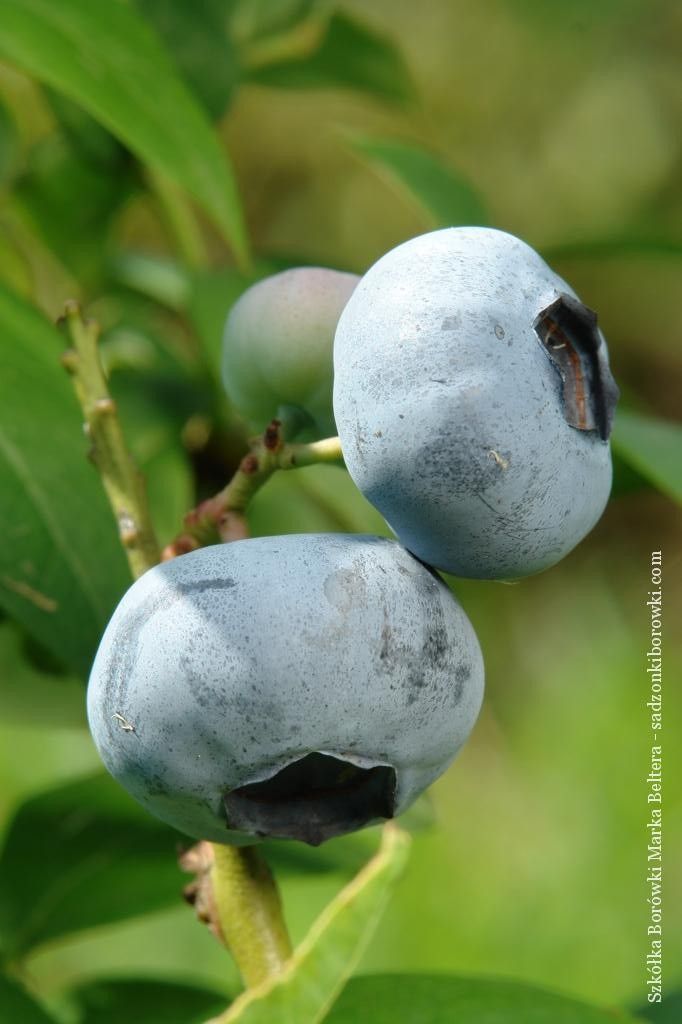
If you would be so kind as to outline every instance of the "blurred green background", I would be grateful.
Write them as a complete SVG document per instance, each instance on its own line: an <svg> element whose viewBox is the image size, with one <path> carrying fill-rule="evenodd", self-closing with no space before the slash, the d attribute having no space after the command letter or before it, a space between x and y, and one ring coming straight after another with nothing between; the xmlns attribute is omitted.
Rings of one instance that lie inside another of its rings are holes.
<svg viewBox="0 0 682 1024"><path fill-rule="evenodd" d="M176 70L214 121L231 159L259 274L290 264L313 263L361 272L391 246L441 223L486 222L524 237L598 312L627 409L657 418L679 418L682 336L679 307L682 246L680 4L672 0L431 2L314 3L203 1L191 10L169 0L141 0L135 5L164 45ZM433 823L417 828L411 865L360 968L364 970L446 970L522 978L603 1004L638 1005L646 999L646 777L649 766L646 665L650 552L662 550L665 619L665 971L668 990L682 980L682 929L672 919L682 897L680 787L680 695L680 519L669 494L677 450L665 434L668 472L619 453L614 500L588 540L557 569L515 585L452 581L481 638L487 669L487 697L476 732L456 762L432 790ZM216 376L221 321L252 273L237 269L216 217L139 156L138 147L106 117L95 120L15 48L0 45L0 284L55 321L66 298L78 297L103 324L103 349L126 428L149 480L155 520L164 541L176 533L184 510L222 484L244 449L245 430L220 394ZM0 815L5 825L25 798L99 769L84 721L82 674L17 610L16 595L5 586L0 595L8 616L0 621ZM24 967L31 986L69 1016L68 988L105 974L170 977L234 989L237 978L221 950L185 907L160 897L152 913L35 942ZM318 468L273 479L253 503L252 532L386 529L340 468ZM281 866L284 899L296 939L348 876L364 847L362 838L352 854L312 855ZM41 7L12 0L0 18L13 31L15 10ZM72 445L78 459L83 445L74 407ZM0 353L15 344L5 324Z"/></svg>

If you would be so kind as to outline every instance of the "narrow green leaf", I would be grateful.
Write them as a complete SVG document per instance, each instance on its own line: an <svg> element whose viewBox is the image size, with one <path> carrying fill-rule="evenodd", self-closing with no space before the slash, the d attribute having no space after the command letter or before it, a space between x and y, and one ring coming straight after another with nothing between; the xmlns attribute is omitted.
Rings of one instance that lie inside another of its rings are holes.
<svg viewBox="0 0 682 1024"><path fill-rule="evenodd" d="M465 225L486 225L488 220L482 201L467 179L444 164L439 158L417 145L389 139L352 135L349 140L353 149L370 162L386 180L418 203L426 212L434 227Z"/></svg>
<svg viewBox="0 0 682 1024"><path fill-rule="evenodd" d="M655 487L678 503L682 504L682 424L663 420L630 411L618 410L611 442L615 452L639 474Z"/></svg>
<svg viewBox="0 0 682 1024"><path fill-rule="evenodd" d="M109 261L109 271L116 282L137 292L174 311L184 311L191 291L191 283L187 273L177 262L135 251L123 250L113 254Z"/></svg>
<svg viewBox="0 0 682 1024"><path fill-rule="evenodd" d="M328 1024L356 1024L361 1020L375 1024L464 1024L634 1024L635 1018L614 1010L596 1009L575 1000L520 983L443 975L399 975L395 974L352 978L326 1020Z"/></svg>
<svg viewBox="0 0 682 1024"><path fill-rule="evenodd" d="M238 998L219 1020L220 1024L273 1024L315 1024L323 1020L358 961L388 901L392 889L406 862L409 845L409 837L392 824L384 827L383 841L378 853L325 909L282 972L278 977L248 991ZM355 1019L373 1019L365 1015Z"/></svg>
<svg viewBox="0 0 682 1024"><path fill-rule="evenodd" d="M157 980L117 979L113 980L99 980L75 990L71 995L82 1011L78 1024L120 1024L128 1019L144 1024L202 1024L223 1009L227 1000L224 994L198 987Z"/></svg>
<svg viewBox="0 0 682 1024"><path fill-rule="evenodd" d="M22 955L39 944L62 935L155 910L178 901L186 878L175 864L178 844L187 840L149 815L110 778L103 774L72 783L34 797L22 804L9 826L0 860L0 933L4 949L13 956Z"/></svg>
<svg viewBox="0 0 682 1024"><path fill-rule="evenodd" d="M414 88L408 68L400 51L391 39L343 13L337 12L331 16L321 43L314 52L306 56L283 60L252 69L248 74L249 80L268 86L287 88L348 88L362 91L392 102L405 103L414 99Z"/></svg>
<svg viewBox="0 0 682 1024"><path fill-rule="evenodd" d="M291 30L306 18L314 8L315 0L236 0L231 20L234 36L241 41L259 40Z"/></svg>
<svg viewBox="0 0 682 1024"><path fill-rule="evenodd" d="M156 37L132 7L123 3L93 3L89 0L5 0L0 7L0 55L78 102L143 160L186 189L204 207L231 244L240 263L248 263L248 247L234 175L208 119L176 73L170 59Z"/></svg>
<svg viewBox="0 0 682 1024"><path fill-rule="evenodd" d="M236 52L228 31L230 4L222 0L194 0L190 3L180 3L176 0L135 0L136 6L160 35L174 58L177 68L194 93L201 101L211 117L218 118L223 114L238 83L240 72Z"/></svg>
<svg viewBox="0 0 682 1024"><path fill-rule="evenodd" d="M130 579L112 516L94 468L88 463L80 413L70 383L58 360L65 341L34 308L0 287L0 531L4 540L0 548L0 604L56 656L85 676L106 622Z"/></svg>
<svg viewBox="0 0 682 1024"><path fill-rule="evenodd" d="M8 978L0 975L0 1020L5 1024L55 1024L54 1019L23 989L17 984Z"/></svg>

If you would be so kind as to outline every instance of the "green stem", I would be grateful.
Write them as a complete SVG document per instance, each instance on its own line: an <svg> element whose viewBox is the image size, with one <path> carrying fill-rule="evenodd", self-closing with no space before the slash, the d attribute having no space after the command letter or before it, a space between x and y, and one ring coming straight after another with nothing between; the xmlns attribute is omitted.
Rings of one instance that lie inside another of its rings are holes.
<svg viewBox="0 0 682 1024"><path fill-rule="evenodd" d="M335 436L304 444L298 444L284 445L280 454L277 468L284 469L297 468L323 463L335 463L340 461L343 457L339 438Z"/></svg>
<svg viewBox="0 0 682 1024"><path fill-rule="evenodd" d="M91 457L98 468L133 575L136 579L159 562L159 551L149 513L145 484L126 444L114 401L109 393L98 349L99 325L83 320L78 303L68 302L62 322L73 346L64 353L61 361L72 376L85 421L85 430L92 444ZM255 847L234 847L212 844L213 860L210 872L218 929L235 960L246 986L253 987L278 973L292 952L276 884L263 858ZM276 469L336 459L341 454L337 438L306 445L283 445L278 420L273 422L227 486L211 501L215 506L211 516L194 513L196 520L192 546L198 546L209 525L224 530L231 515L242 516L252 495Z"/></svg>
<svg viewBox="0 0 682 1024"><path fill-rule="evenodd" d="M250 501L255 494L276 471L309 466L316 464L334 462L341 458L340 440L336 437L305 444L287 444L269 441L267 431L264 439L259 441L253 446L252 453L243 459L240 467L224 489L210 500L213 504L211 511L213 515L223 512L245 513Z"/></svg>
<svg viewBox="0 0 682 1024"><path fill-rule="evenodd" d="M117 413L116 404L109 393L98 350L99 325L92 321L84 321L78 304L72 301L66 304L64 316L61 322L65 327L73 347L63 353L62 362L73 378L75 390L85 418L85 431L91 443L90 455L98 470L118 526L119 536L135 579L159 561L159 550L149 512L144 481L128 449Z"/></svg>
<svg viewBox="0 0 682 1024"><path fill-rule="evenodd" d="M280 896L271 872L256 847L239 847L213 844L214 862L211 874L216 911L225 942L234 957L247 988L257 985L278 973L292 954L292 948L283 917Z"/></svg>
<svg viewBox="0 0 682 1024"><path fill-rule="evenodd" d="M184 530L162 553L162 559L167 560L217 540L228 541L247 537L246 510L251 499L275 471L299 468L316 464L337 462L343 457L338 436L304 444L286 444L282 438L280 420L273 420L262 437L254 441L250 453L243 458L237 471L224 489L200 504L185 517Z"/></svg>

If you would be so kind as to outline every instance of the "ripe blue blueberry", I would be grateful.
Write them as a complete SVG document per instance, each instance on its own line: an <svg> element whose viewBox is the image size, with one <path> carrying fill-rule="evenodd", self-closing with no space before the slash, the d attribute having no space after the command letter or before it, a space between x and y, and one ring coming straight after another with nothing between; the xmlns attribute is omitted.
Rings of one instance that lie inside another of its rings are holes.
<svg viewBox="0 0 682 1024"><path fill-rule="evenodd" d="M308 424L313 435L324 436L335 433L332 411L332 352L334 333L339 315L359 279L356 275L318 267L303 267L290 269L264 279L251 286L235 303L226 322L223 343L223 382L228 395L236 409L257 429L261 429L276 415L288 421L293 417Z"/></svg>
<svg viewBox="0 0 682 1024"><path fill-rule="evenodd" d="M246 843L262 836L290 837L314 844L401 812L446 768L472 729L482 700L484 665L472 625L443 582L395 542L374 537L319 534L260 538L205 548L150 569L124 596L105 631L90 677L87 709L92 733L106 767L149 811L187 834L223 843Z"/></svg>
<svg viewBox="0 0 682 1024"><path fill-rule="evenodd" d="M385 255L362 278L340 317L334 344L334 410L346 464L357 485L391 525L401 542L420 559L438 568L464 576L487 578L513 578L535 573L561 560L588 532L601 516L611 489L611 464L608 438L618 392L609 369L605 342L592 313L529 245L502 231L474 227L442 229L410 240Z"/></svg>

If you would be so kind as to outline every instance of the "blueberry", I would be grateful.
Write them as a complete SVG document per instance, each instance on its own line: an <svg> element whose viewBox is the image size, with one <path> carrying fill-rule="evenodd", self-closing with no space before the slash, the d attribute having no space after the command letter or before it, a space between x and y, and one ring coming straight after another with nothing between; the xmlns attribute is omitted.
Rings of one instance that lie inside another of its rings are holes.
<svg viewBox="0 0 682 1024"><path fill-rule="evenodd" d="M92 670L88 693L88 715L93 736L107 769L152 813L189 835L226 843L246 843L262 836L292 837L312 844L401 812L446 768L472 729L483 697L483 664L474 629L444 583L395 542L374 537L318 534L260 538L202 549L151 569L127 591L107 627Z"/></svg>
<svg viewBox="0 0 682 1024"><path fill-rule="evenodd" d="M618 392L609 369L605 342L592 313L529 245L502 231L476 227L443 229L410 240L385 255L363 277L340 317L334 345L334 410L346 464L358 487L386 518L402 543L420 559L442 570L469 577L514 578L538 572L561 560L588 532L601 516L611 489L611 464L608 437Z"/></svg>
<svg viewBox="0 0 682 1024"><path fill-rule="evenodd" d="M226 322L223 344L223 380L227 393L236 409L259 430L277 414L285 416L288 408L304 416L317 437L335 433L332 410L332 351L334 332L340 313L359 279L356 275L323 268L305 267L291 269L259 281L242 294L233 307Z"/></svg>

